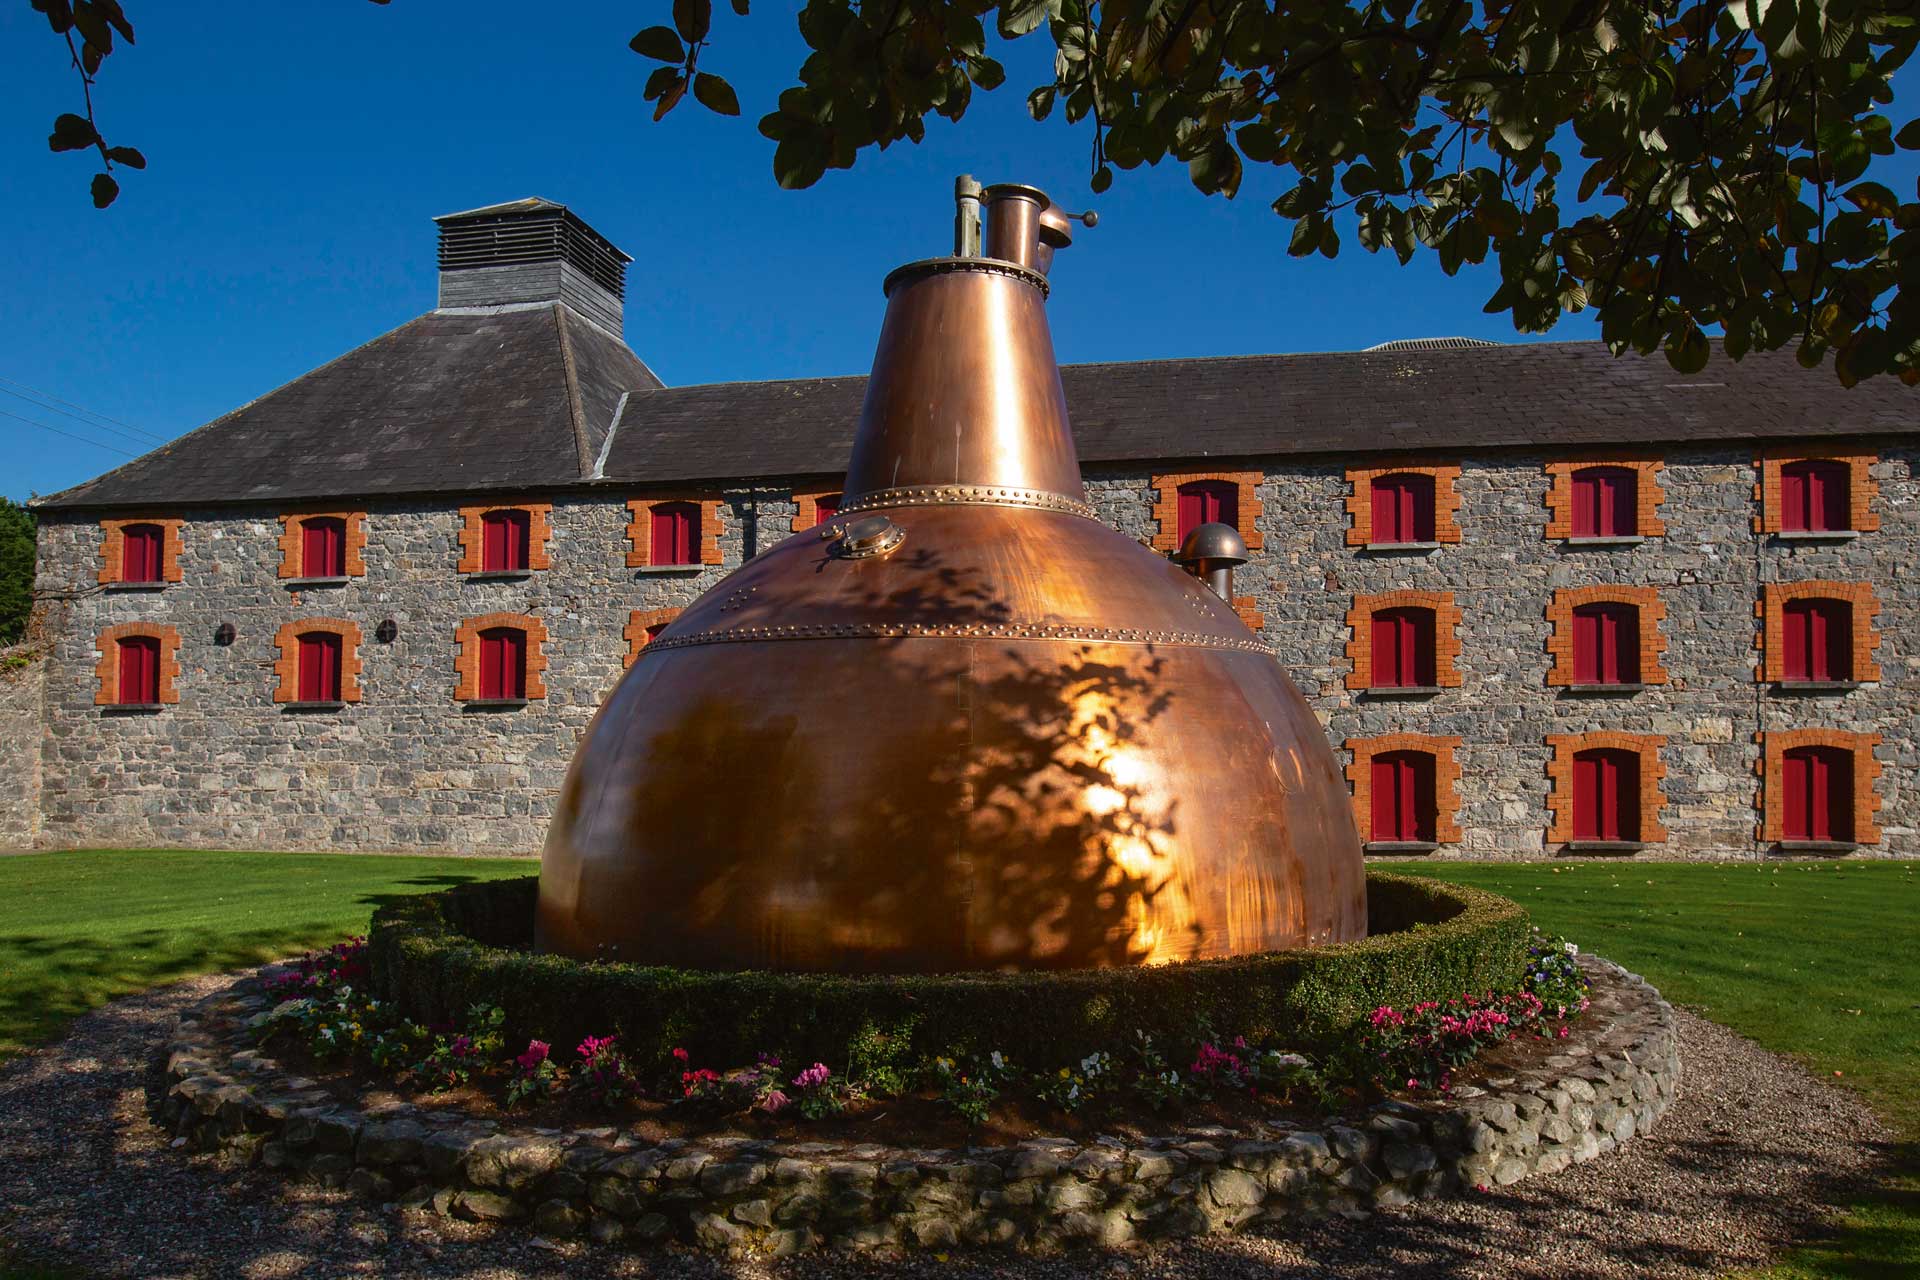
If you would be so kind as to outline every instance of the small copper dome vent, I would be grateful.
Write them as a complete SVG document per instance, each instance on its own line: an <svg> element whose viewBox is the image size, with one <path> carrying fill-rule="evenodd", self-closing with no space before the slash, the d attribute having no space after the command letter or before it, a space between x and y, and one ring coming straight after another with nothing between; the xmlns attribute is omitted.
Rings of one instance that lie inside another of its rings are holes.
<svg viewBox="0 0 1920 1280"><path fill-rule="evenodd" d="M1091 967L1217 957L1351 939L1365 934L1364 865L1347 793L1323 730L1270 649L1197 574L1228 571L1236 553L1225 535L1186 570L1103 525L1085 499L1044 307L1053 252L1069 244L1072 219L1032 187L961 184L955 256L911 263L887 277L887 307L839 514L768 549L704 594L646 647L587 730L544 846L537 923L539 945L567 955L705 967L872 972Z"/></svg>

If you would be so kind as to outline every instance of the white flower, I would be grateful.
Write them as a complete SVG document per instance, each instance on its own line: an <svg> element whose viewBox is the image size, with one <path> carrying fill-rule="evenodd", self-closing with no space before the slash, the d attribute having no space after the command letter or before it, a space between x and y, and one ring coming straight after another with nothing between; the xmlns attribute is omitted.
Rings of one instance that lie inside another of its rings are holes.
<svg viewBox="0 0 1920 1280"><path fill-rule="evenodd" d="M1580 953L1577 945L1567 941L1565 944L1565 951L1571 956L1576 956Z"/></svg>
<svg viewBox="0 0 1920 1280"><path fill-rule="evenodd" d="M999 1069L1004 1069L1004 1060L1001 1052L996 1050L991 1053L990 1060L994 1068Z"/></svg>

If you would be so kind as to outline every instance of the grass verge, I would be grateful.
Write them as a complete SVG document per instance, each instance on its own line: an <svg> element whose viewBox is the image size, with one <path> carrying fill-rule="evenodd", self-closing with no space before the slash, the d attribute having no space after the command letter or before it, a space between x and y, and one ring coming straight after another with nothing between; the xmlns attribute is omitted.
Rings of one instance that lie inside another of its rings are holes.
<svg viewBox="0 0 1920 1280"><path fill-rule="evenodd" d="M1431 864L1421 873L1507 895L1525 905L1540 928L1561 933L1649 978L1667 996L1860 1093L1899 1134L1883 1184L1848 1207L1834 1236L1801 1248L1764 1273L1768 1280L1909 1280L1920 1275L1920 865L1910 862L1675 864L1587 862L1542 864Z"/></svg>

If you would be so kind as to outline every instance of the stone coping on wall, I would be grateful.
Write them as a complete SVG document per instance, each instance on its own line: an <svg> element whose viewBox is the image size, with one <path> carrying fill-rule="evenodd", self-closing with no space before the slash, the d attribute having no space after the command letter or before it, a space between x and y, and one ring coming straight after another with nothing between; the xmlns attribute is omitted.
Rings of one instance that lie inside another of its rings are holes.
<svg viewBox="0 0 1920 1280"><path fill-rule="evenodd" d="M342 1104L254 1047L250 1024L272 1006L259 975L189 1009L160 1053L151 1102L179 1145L390 1203L470 1220L523 1223L548 1236L587 1235L601 1243L677 1240L728 1253L785 1255L820 1248L1054 1247L1231 1232L1335 1213L1354 1218L1424 1197L1508 1184L1603 1156L1655 1126L1677 1094L1681 1073L1673 1011L1649 984L1608 961L1580 958L1593 984L1592 1008L1538 1068L1435 1100L1385 1102L1357 1115L1311 1128L1186 1127L1151 1140L1035 1138L1013 1146L931 1150L856 1144L708 1138L647 1143L612 1126L579 1130L514 1127L401 1103L362 1107Z"/></svg>

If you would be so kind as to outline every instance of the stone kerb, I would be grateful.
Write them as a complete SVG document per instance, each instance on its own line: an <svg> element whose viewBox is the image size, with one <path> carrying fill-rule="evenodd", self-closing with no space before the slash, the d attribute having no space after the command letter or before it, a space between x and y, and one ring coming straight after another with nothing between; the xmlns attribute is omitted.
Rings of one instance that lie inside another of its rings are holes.
<svg viewBox="0 0 1920 1280"><path fill-rule="evenodd" d="M1605 1155L1655 1126L1675 1097L1681 1072L1672 1010L1649 984L1607 961L1581 958L1594 984L1592 1008L1540 1069L1434 1102L1388 1102L1337 1123L1305 1129L1192 1127L1153 1140L1035 1138L1013 1147L945 1150L731 1138L642 1142L611 1127L571 1131L510 1127L405 1104L345 1106L251 1047L250 1023L271 1007L259 980L250 980L191 1009L164 1050L152 1101L159 1118L186 1146L390 1203L468 1220L525 1222L544 1234L641 1243L674 1239L732 1253L789 1254L819 1248L998 1246L1041 1248L1220 1233L1331 1213L1357 1217L1419 1198L1517 1182Z"/></svg>

